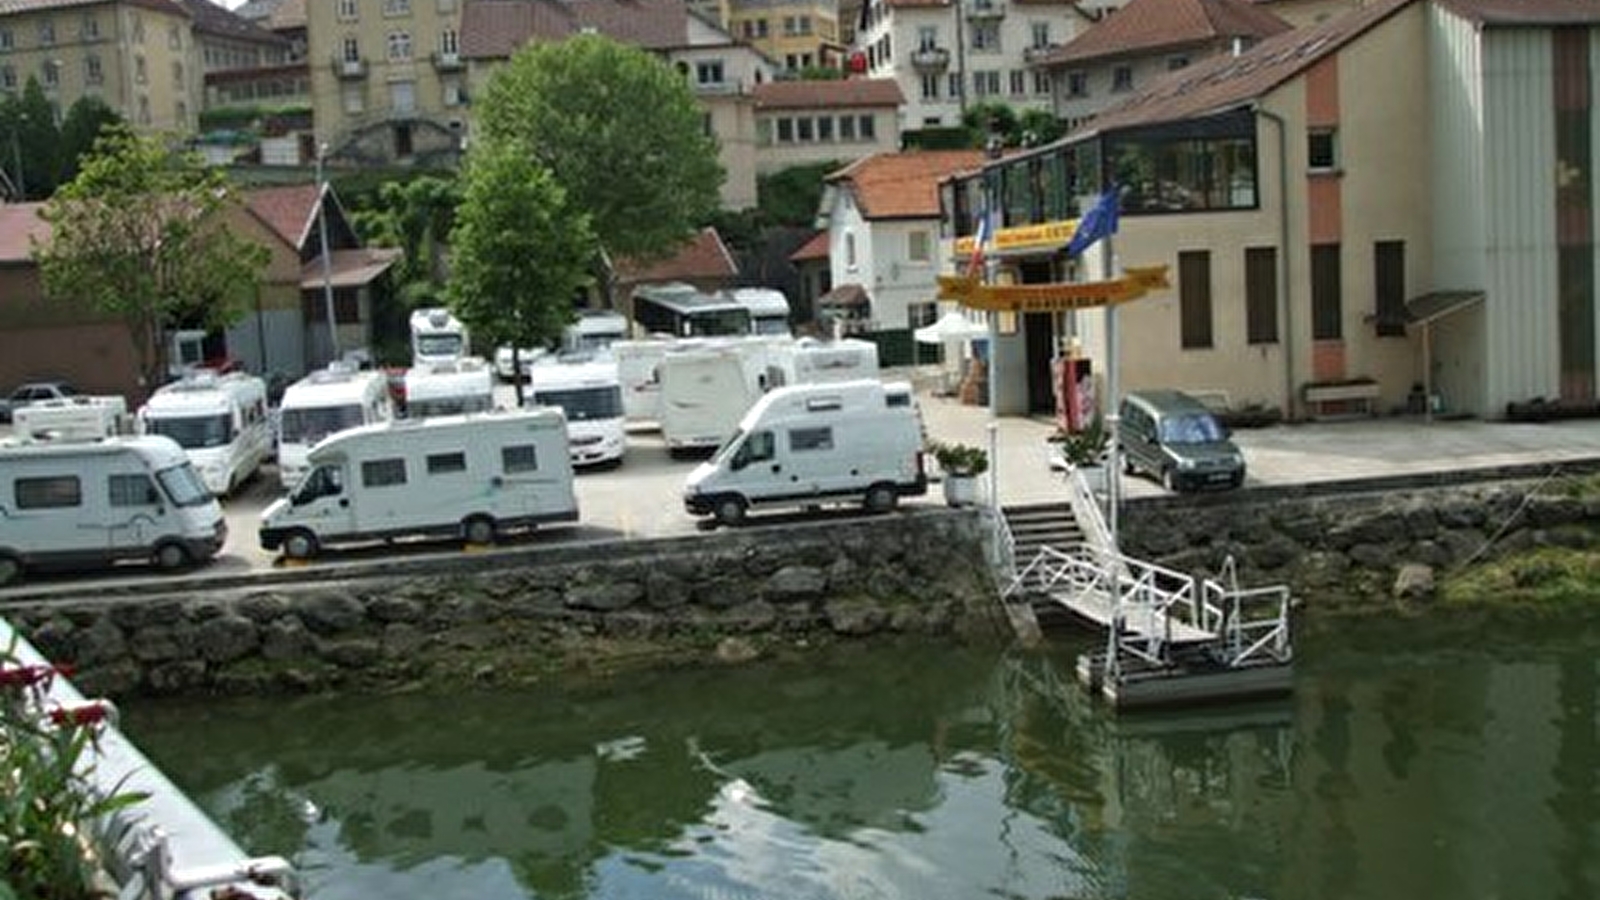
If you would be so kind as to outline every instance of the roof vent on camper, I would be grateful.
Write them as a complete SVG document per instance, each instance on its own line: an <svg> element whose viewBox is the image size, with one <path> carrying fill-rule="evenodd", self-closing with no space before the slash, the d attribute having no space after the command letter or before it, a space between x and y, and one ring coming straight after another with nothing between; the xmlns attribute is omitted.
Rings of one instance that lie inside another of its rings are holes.
<svg viewBox="0 0 1600 900"><path fill-rule="evenodd" d="M431 326L437 328L443 328L448 324L449 318L449 314L447 310L443 309L433 309L428 312L428 321Z"/></svg>

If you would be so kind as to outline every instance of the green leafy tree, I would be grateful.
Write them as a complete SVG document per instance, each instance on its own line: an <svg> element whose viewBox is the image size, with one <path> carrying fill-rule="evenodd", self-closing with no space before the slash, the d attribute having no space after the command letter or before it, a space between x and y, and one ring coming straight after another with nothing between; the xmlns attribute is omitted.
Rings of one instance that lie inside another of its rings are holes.
<svg viewBox="0 0 1600 900"><path fill-rule="evenodd" d="M1066 134L1065 124L1050 111L1038 109L1031 109L1023 112L1018 121L1019 132L1016 136L1018 146L1028 147L1041 146L1054 142Z"/></svg>
<svg viewBox="0 0 1600 900"><path fill-rule="evenodd" d="M29 201L50 197L58 184L61 158L59 133L48 97L36 79L30 77L21 95L5 101L0 110L0 122L4 128L2 151L8 174Z"/></svg>
<svg viewBox="0 0 1600 900"><path fill-rule="evenodd" d="M530 44L493 75L477 112L479 135L490 140L516 138L532 147L539 162L553 174L573 208L587 212L600 243L613 258L651 259L672 253L683 244L718 205L723 174L715 140L705 133L702 113L683 74L649 52L594 34L583 34L560 42Z"/></svg>
<svg viewBox="0 0 1600 900"><path fill-rule="evenodd" d="M53 232L48 244L33 247L47 296L81 303L116 316L126 324L144 384L150 389L164 381L167 368L166 330L177 325L224 328L244 314L269 254L264 247L228 229L228 209L238 202L221 170L206 168L198 156L170 149L157 138L137 135L125 127L115 127L103 134L76 179L60 188L42 212Z"/></svg>
<svg viewBox="0 0 1600 900"><path fill-rule="evenodd" d="M464 175L465 186L450 240L451 275L448 304L474 335L490 346L532 347L554 343L574 316L573 296L592 280L587 265L599 249L587 215L573 208L563 188L521 140L504 138L479 141L468 157ZM523 402L521 380L516 381L518 406Z"/></svg>
<svg viewBox="0 0 1600 900"><path fill-rule="evenodd" d="M1020 133L1018 113L1006 103L986 102L970 106L962 117L962 124L970 136L970 147L984 148L992 135L998 137L1003 146L1018 146Z"/></svg>
<svg viewBox="0 0 1600 900"><path fill-rule="evenodd" d="M98 97L87 95L76 100L68 111L60 127L60 151L64 166L59 174L59 183L69 182L77 177L82 159L93 152L96 141L105 130L124 123L120 115Z"/></svg>
<svg viewBox="0 0 1600 900"><path fill-rule="evenodd" d="M409 308L429 305L445 294L446 269L446 243L460 197L458 180L430 174L414 178L387 181L378 188L375 204L352 213L353 225L366 243L375 246L400 248L404 252L393 273L396 290Z"/></svg>
<svg viewBox="0 0 1600 900"><path fill-rule="evenodd" d="M826 175L842 167L837 161L793 166L759 177L757 182L758 206L768 221L778 225L793 226L810 226L816 221Z"/></svg>

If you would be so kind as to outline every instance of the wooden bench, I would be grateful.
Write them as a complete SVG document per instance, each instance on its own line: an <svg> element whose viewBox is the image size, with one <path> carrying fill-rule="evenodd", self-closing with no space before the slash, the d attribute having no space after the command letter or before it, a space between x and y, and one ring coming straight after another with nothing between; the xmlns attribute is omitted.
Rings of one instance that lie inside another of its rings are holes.
<svg viewBox="0 0 1600 900"><path fill-rule="evenodd" d="M1302 387L1303 399L1314 418L1326 417L1329 413L1327 407L1336 404L1341 405L1337 413L1371 415L1375 414L1374 404L1380 393L1380 386L1375 382L1359 382L1355 383L1316 385L1308 384Z"/></svg>

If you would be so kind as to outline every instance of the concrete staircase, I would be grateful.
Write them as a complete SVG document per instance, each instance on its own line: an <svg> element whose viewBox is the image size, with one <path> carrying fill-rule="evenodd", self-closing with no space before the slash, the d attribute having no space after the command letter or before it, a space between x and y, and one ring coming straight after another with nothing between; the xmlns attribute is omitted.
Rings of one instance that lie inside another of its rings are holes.
<svg viewBox="0 0 1600 900"><path fill-rule="evenodd" d="M1003 513L1014 540L1016 565L1020 567L1033 559L1039 548L1046 546L1062 547L1083 541L1084 537L1069 505L1064 501L1003 507Z"/></svg>

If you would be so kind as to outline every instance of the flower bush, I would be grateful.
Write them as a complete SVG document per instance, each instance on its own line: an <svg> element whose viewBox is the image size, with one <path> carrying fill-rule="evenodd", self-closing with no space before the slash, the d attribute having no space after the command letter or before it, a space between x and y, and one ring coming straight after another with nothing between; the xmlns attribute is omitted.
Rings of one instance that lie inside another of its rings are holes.
<svg viewBox="0 0 1600 900"><path fill-rule="evenodd" d="M1104 463L1110 448L1110 435L1101 416L1097 415L1083 428L1076 432L1059 430L1047 439L1058 446L1064 460L1073 467L1096 465Z"/></svg>
<svg viewBox="0 0 1600 900"><path fill-rule="evenodd" d="M975 476L984 473L988 467L988 455L981 447L957 443L935 442L929 444L928 449L944 473L954 476Z"/></svg>

